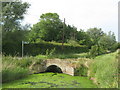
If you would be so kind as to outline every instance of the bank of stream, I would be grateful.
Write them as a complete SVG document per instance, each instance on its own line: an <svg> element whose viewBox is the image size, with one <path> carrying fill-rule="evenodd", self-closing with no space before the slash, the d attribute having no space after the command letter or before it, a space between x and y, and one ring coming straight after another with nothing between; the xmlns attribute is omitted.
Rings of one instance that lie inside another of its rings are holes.
<svg viewBox="0 0 120 90"><path fill-rule="evenodd" d="M17 80L7 83L3 83L3 88L97 88L97 87L94 83L93 85L93 81L89 80L88 77L72 76L66 74L60 73L41 73L39 74L35 74L29 75L25 78L24 78Z"/></svg>

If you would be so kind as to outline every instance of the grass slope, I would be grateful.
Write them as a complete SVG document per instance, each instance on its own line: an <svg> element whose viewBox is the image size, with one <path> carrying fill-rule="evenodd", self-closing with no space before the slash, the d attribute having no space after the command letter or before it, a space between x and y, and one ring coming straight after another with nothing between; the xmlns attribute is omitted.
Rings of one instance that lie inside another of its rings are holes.
<svg viewBox="0 0 120 90"><path fill-rule="evenodd" d="M97 82L97 83L100 89L101 88L117 88L118 86L118 81L117 83L118 76L117 78L118 68L118 61L116 57L117 56L117 52L112 53L99 56L97 56L94 60L94 61L91 66L90 69L92 78L93 76Z"/></svg>

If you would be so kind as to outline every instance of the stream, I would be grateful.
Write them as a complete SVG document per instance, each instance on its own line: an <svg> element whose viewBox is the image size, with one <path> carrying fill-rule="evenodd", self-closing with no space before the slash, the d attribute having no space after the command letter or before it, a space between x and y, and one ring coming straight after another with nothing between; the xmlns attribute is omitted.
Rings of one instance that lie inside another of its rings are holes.
<svg viewBox="0 0 120 90"><path fill-rule="evenodd" d="M2 87L5 88L96 88L98 87L94 84L93 83L92 81L88 79L88 77L72 76L66 74L60 73L41 73L39 74L35 74L29 75L26 77L21 79L6 83L3 83Z"/></svg>

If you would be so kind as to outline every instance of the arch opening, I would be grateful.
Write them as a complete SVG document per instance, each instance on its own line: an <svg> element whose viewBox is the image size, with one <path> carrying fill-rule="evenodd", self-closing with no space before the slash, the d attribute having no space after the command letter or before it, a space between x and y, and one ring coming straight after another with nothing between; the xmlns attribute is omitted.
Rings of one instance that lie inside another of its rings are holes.
<svg viewBox="0 0 120 90"><path fill-rule="evenodd" d="M58 73L63 73L60 67L59 67L55 65L51 65L49 66L48 66L45 72L49 72Z"/></svg>

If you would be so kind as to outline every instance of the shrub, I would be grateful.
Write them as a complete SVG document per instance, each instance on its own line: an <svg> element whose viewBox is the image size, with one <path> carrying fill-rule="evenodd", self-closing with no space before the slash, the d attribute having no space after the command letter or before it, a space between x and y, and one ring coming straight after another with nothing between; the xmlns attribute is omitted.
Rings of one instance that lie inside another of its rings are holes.
<svg viewBox="0 0 120 90"><path fill-rule="evenodd" d="M74 75L77 76L82 76L87 77L88 68L86 67L82 64L80 67L75 68L75 72Z"/></svg>
<svg viewBox="0 0 120 90"><path fill-rule="evenodd" d="M106 52L106 51L103 47L98 45L96 45L92 46L92 47L89 51L89 57L92 58L96 57L98 55L105 54Z"/></svg>
<svg viewBox="0 0 120 90"><path fill-rule="evenodd" d="M54 53L57 54L63 54L74 53L78 53L87 52L88 50L86 46L73 46L68 44L64 44L64 47L62 51L62 44L60 43L55 43L45 42L41 42L43 43L38 43L34 44L30 43L32 44L26 44L25 47L25 52L24 50L25 55L34 55L32 56L40 54L47 55L45 54L49 55L53 55Z"/></svg>
<svg viewBox="0 0 120 90"><path fill-rule="evenodd" d="M3 63L2 72L2 81L3 83L6 82L18 79L25 77L27 74L28 76L28 69L22 68L18 66L13 62L7 61L9 62L5 62Z"/></svg>
<svg viewBox="0 0 120 90"><path fill-rule="evenodd" d="M89 49L85 46L79 45L74 46L69 44L64 43L63 51L62 49L62 45L61 43L51 42L39 42L41 43L36 43L24 44L24 55L29 55L29 56L33 55L34 56L39 54L43 54L43 55L47 54L51 54L55 53L57 54L61 54L65 53L63 54L72 53L78 53L87 52L88 50ZM12 56L16 55L21 56L21 43L18 44L20 45L13 43L8 43L10 42L6 43L7 44L3 45L3 53L6 55L12 55Z"/></svg>
<svg viewBox="0 0 120 90"><path fill-rule="evenodd" d="M97 45L96 45L92 46L92 47L89 51L89 56L93 58L98 55L98 50L97 52L98 48Z"/></svg>
<svg viewBox="0 0 120 90"><path fill-rule="evenodd" d="M73 39L69 39L71 40L68 40L68 43L73 46L78 46L79 45L77 41Z"/></svg>
<svg viewBox="0 0 120 90"><path fill-rule="evenodd" d="M2 70L2 80L3 84L5 82L11 81L25 77L28 73L28 70L17 66L18 67L13 67L7 68Z"/></svg>
<svg viewBox="0 0 120 90"><path fill-rule="evenodd" d="M24 60L24 61L23 63L20 59L19 61L16 57L7 56L3 56L2 59L2 82L4 82L2 83L11 81L22 78L28 75L29 73L29 72L28 68L25 68L25 67L28 63L29 62Z"/></svg>
<svg viewBox="0 0 120 90"><path fill-rule="evenodd" d="M16 64L21 67L24 68L26 68L32 64L32 62L33 58L31 57L27 58L29 57L25 57L19 60L16 59Z"/></svg>

